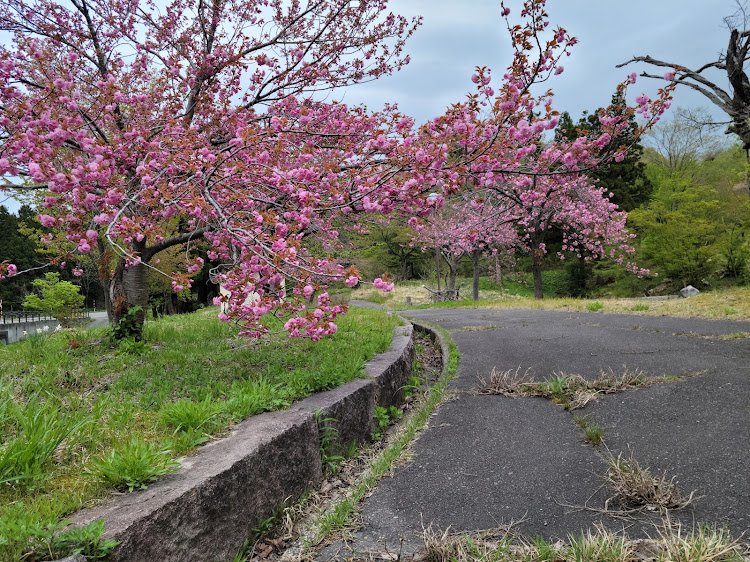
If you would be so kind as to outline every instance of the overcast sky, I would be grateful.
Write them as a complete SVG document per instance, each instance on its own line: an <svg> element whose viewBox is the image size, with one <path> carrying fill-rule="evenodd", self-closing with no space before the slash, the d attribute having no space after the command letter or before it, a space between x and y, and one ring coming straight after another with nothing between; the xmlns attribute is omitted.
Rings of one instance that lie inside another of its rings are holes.
<svg viewBox="0 0 750 562"><path fill-rule="evenodd" d="M601 0L548 0L547 6L553 26L562 26L579 39L571 57L564 61L565 72L548 83L555 92L555 108L561 111L566 110L576 119L584 109L591 111L608 104L617 84L631 72L645 70L647 66L634 64L622 69L614 67L636 55L645 55L695 68L714 60L726 47L729 36L722 19L736 11L735 0L631 0L624 2ZM510 41L500 13L500 0L390 0L389 9L407 16L422 15L425 21L406 47L413 61L395 76L352 88L342 96L347 103L365 103L372 109L380 108L386 102L398 102L402 111L415 117L421 123L439 114L452 102L462 101L473 86L470 77L475 66L489 66L498 79L511 61ZM680 87L675 97L674 106L710 108L715 116L721 116L703 96ZM643 92L653 96L659 86L658 81L643 79L630 89L631 99ZM518 21L522 0L506 0L505 5L510 8L512 21ZM715 78L723 86L727 80L719 75Z"/></svg>

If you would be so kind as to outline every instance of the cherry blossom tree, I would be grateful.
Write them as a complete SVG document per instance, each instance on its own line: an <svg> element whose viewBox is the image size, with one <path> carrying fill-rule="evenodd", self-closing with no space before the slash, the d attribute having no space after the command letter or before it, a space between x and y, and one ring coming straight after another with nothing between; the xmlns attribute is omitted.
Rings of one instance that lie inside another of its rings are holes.
<svg viewBox="0 0 750 562"><path fill-rule="evenodd" d="M211 246L211 256L228 266L217 275L235 295L255 293L261 296L249 311L240 297L232 303L231 314L249 330L260 334L259 316L281 305L280 300L262 290L286 275L303 288L320 276L342 277L342 270L301 250L303 237L327 231L331 214L411 203L418 190L393 194L397 173L381 173L379 160L398 153L398 135L412 125L391 109L375 116L342 105L313 101L315 92L372 80L408 63L403 43L419 23L387 12L387 0L311 0L287 3L282 0L175 0L164 7L148 1L74 0L64 4L43 0L11 0L0 7L0 30L13 34L12 43L0 49L0 173L5 179L1 189L19 188L46 192L41 223L58 231L44 242L61 247L57 262L97 250L111 318L115 323L130 307L147 305L147 272L163 249L204 240ZM335 312L321 306L290 330L315 335L332 331ZM190 283L189 274L203 265L196 257L185 272L171 272L175 291ZM292 297L283 305L290 313L302 311ZM3 264L0 274L16 274L13 264Z"/></svg>
<svg viewBox="0 0 750 562"><path fill-rule="evenodd" d="M468 182L514 206L515 220L526 227L532 250L544 250L536 236L551 221L541 210L579 216L591 233L604 234L610 228L591 206L610 211L595 190L580 189L579 175L607 158L623 156L627 147L603 156L601 151L629 125L622 115L601 111L601 135L548 144L543 136L558 124L551 91L535 91L559 72L575 41L563 28L551 29L543 0L525 0L519 24L511 24L511 10L500 4L516 55L497 85L486 68L473 75L477 91L419 129L393 105L375 113L317 99L315 93L378 78L408 63L403 44L418 24L387 12L387 0L174 0L166 6L139 0L73 0L64 5L45 0L9 0L0 7L0 30L12 33L12 43L0 49L0 173L5 179L1 189L18 188L43 192L45 211L38 220L53 231L44 242L61 250L57 262L96 252L114 323L133 307L146 308L148 267L157 269L158 253L176 245L206 244L216 279L228 290L222 318L241 324L244 334L258 336L268 329L267 315L273 313L291 335L317 339L336 330L335 317L346 309L332 304L324 288L335 279L355 285L361 276L319 250L337 239L340 219L367 212L385 216L396 211L416 222L439 207L443 197L429 198L428 193L450 195ZM643 94L636 101L648 127L668 105L669 86L653 102ZM181 291L204 262L197 257L186 260L186 271L169 273L174 291ZM588 244L589 236L570 232L570 244ZM14 264L0 264L0 276L16 273ZM317 292L317 303L310 311L305 304ZM386 279L375 279L376 287L390 288Z"/></svg>
<svg viewBox="0 0 750 562"><path fill-rule="evenodd" d="M516 219L511 201L506 198L498 198L495 192L484 190L475 190L468 185L458 194L452 197L434 213L419 221L412 221L415 232L411 244L420 247L425 251L429 248L433 248L440 253L448 266L448 281L445 292L450 299L457 294L456 283L458 263L461 258L469 255L474 265L473 299L478 300L479 260L483 252L491 253L501 249L507 250L514 247L518 242L517 232L514 226Z"/></svg>
<svg viewBox="0 0 750 562"><path fill-rule="evenodd" d="M541 258L546 253L545 234L555 225L563 229L564 247L576 254L584 251L596 256L611 255L623 262L632 251L626 243L630 236L625 229L625 214L618 212L605 193L586 178L585 174L612 159L619 161L627 154L628 146L615 144L627 132L632 143L659 119L669 106L674 83L662 88L654 100L644 94L637 96L635 108L614 104L598 111L599 129L594 135L581 135L573 139L563 137L547 140L559 122L559 113L552 108L552 90L535 93L540 86L565 70L561 62L576 42L563 28L550 30L544 1L527 1L522 10L523 24L512 25L509 18L510 10L502 4L502 12L506 17L515 52L514 59L495 92L490 69L478 68L473 78L478 90L465 103L453 106L443 120L435 120L431 127L434 136L443 136L445 143L459 148L461 157L449 161L446 167L450 172L481 189L494 191L509 213L505 220L513 221L532 255L535 296L542 299ZM617 88L616 100L625 100L628 87L636 83L636 74L631 74ZM630 120L634 114L642 118L636 131L632 131ZM647 273L632 263L626 263L630 270L639 275Z"/></svg>

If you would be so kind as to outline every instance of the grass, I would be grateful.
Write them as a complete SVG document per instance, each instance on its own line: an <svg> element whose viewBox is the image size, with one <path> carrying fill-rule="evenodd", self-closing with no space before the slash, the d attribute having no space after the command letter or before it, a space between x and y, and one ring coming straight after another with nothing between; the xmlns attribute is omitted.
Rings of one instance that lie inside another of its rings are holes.
<svg viewBox="0 0 750 562"><path fill-rule="evenodd" d="M733 540L726 530L715 527L701 526L688 532L683 532L681 525L671 531L660 530L660 534L662 549L662 559L674 562L742 562L748 559L741 554L742 547L737 541Z"/></svg>
<svg viewBox="0 0 750 562"><path fill-rule="evenodd" d="M542 396L562 405L568 410L575 410L584 407L599 395L613 393L657 383L674 381L674 377L657 377L647 378L643 371L623 368L623 372L619 374L610 369L606 371L602 370L596 379L589 381L576 374L570 375L560 372L547 377L538 383L528 371L522 372L520 367L515 370L499 371L494 368L488 378L480 378L476 393L481 394L502 395L516 397Z"/></svg>
<svg viewBox="0 0 750 562"><path fill-rule="evenodd" d="M430 293L423 287L426 286L433 290L437 289L435 279L427 281L415 280L398 282L393 291L387 293L370 286L361 285L352 291L351 298L355 299L366 300L394 308L407 308L407 296L411 299L412 306L422 306L431 304ZM533 298L533 284L531 275L518 273L504 279L503 284L497 284L493 279L486 277L480 277L479 296L482 300L501 298L520 299ZM543 279L548 295L553 296L560 294L565 284L565 271L543 271ZM462 299L454 302L471 302L473 280L469 278L458 278L456 284L460 289L459 293ZM451 303L437 303L442 306L451 306ZM441 289L446 287L441 281Z"/></svg>
<svg viewBox="0 0 750 562"><path fill-rule="evenodd" d="M694 491L688 497L681 495L674 477L670 479L664 474L656 476L647 468L643 468L631 453L628 458L619 453L616 457L608 452L607 459L608 464L607 481L608 485L613 489L614 495L605 502L605 511L611 502L618 505L623 511L630 512L643 510L667 512L671 510L683 509L692 503L694 496Z"/></svg>
<svg viewBox="0 0 750 562"><path fill-rule="evenodd" d="M743 555L745 546L732 539L726 531L711 527L702 527L686 533L681 526L668 523L658 529L659 539L631 540L599 526L578 536L569 536L565 541L549 542L541 537L527 539L514 533L513 525L477 532L452 532L448 529L443 531L429 527L423 531L423 550L414 558L429 562L631 562L637 560L651 560L655 562L741 562L746 559ZM399 559L393 556L387 559Z"/></svg>
<svg viewBox="0 0 750 562"><path fill-rule="evenodd" d="M574 421L581 429L584 433L587 442L588 442L595 446L601 445L603 442L603 428L597 423L589 421L587 417L583 416L574 416Z"/></svg>
<svg viewBox="0 0 750 562"><path fill-rule="evenodd" d="M381 311L354 309L339 319L339 332L317 343L304 340L290 340L284 332L260 341L237 340L234 327L218 321L215 309L146 323L145 345L111 344L105 330L64 332L0 347L0 562L26 558L40 560L53 555L41 537L71 512L106 498L114 489L129 490L147 486L152 479L173 469L175 460L242 419L264 411L280 409L312 393L332 388L361 376L365 361L390 347L393 327L401 321Z"/></svg>
<svg viewBox="0 0 750 562"><path fill-rule="evenodd" d="M554 292L546 291L544 299L538 300L528 291L511 291L508 287L514 288L514 283L504 283L502 288L482 277L484 283L480 285L480 300L476 301L470 299L431 304L426 290L420 287L425 283L418 281L410 281L397 284L393 292L385 294L372 288L356 289L352 294L352 298L363 299L377 298L378 302L396 310L411 308L449 308L462 307L488 309L535 309L580 312L598 311L607 314L621 314L733 320L740 321L750 320L750 288L736 288L719 291L706 291L693 298L655 299L613 298L581 299L555 296ZM471 280L460 280L465 286L471 287ZM412 306L405 305L407 297L411 298ZM470 295L469 291L463 289L461 295Z"/></svg>

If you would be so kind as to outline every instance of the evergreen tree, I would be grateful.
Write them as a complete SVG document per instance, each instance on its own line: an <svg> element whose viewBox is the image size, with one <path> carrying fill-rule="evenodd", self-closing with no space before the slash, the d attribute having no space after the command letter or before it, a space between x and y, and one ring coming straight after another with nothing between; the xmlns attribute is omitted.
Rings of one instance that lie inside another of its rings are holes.
<svg viewBox="0 0 750 562"><path fill-rule="evenodd" d="M642 160L643 147L639 140L635 141L634 136L637 129L637 124L633 116L630 116L628 129L622 136L605 148L605 153L611 153L621 145L630 146L628 153L620 163L613 160L603 163L598 169L591 172L590 177L598 180L598 184L613 194L611 200L622 210L628 212L647 202L652 194L653 186L645 172L645 165ZM562 113L556 134L572 140L583 135L600 135L602 130L599 118L600 109L592 113L584 112L577 125L567 112ZM612 106L615 111L625 111L626 104L620 92L612 96Z"/></svg>
<svg viewBox="0 0 750 562"><path fill-rule="evenodd" d="M15 264L20 272L40 265L45 262L37 253L37 246L34 240L19 232L19 227L21 222L33 220L34 212L29 206L22 206L19 210L20 217L10 213L5 206L0 205L0 262L7 261ZM30 273L6 279L0 286L0 295L6 312L12 309L19 310L23 301L24 296L30 292L32 281L36 278L43 276L43 271L38 273Z"/></svg>

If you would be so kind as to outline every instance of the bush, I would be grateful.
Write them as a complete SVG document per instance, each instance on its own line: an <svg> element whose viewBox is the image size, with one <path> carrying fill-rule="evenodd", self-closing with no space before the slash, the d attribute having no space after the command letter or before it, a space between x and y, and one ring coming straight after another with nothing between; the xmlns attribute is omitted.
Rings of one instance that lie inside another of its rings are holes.
<svg viewBox="0 0 750 562"><path fill-rule="evenodd" d="M38 290L39 294L31 294L26 297L23 303L24 307L42 311L58 320L63 327L69 327L77 312L81 311L84 301L84 296L80 294L80 288L66 281L60 281L60 274L51 272L46 274L44 279L38 279L32 282L33 287Z"/></svg>

